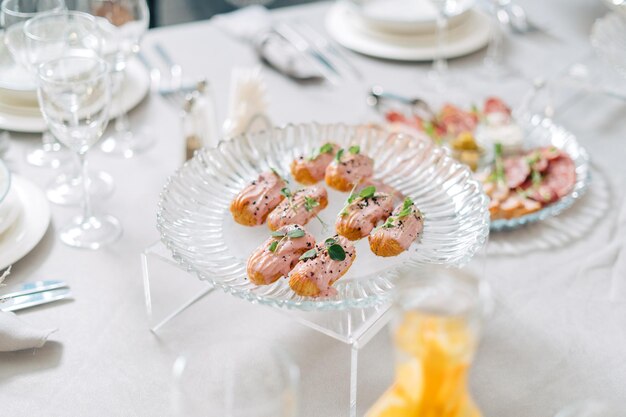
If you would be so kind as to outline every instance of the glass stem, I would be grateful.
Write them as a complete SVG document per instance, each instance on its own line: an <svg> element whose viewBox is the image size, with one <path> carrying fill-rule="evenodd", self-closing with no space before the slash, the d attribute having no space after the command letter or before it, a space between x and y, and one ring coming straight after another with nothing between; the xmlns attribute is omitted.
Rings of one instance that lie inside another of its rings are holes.
<svg viewBox="0 0 626 417"><path fill-rule="evenodd" d="M57 150L55 144L56 146L56 140L52 134L49 130L47 130L43 132L42 137L42 149L47 152L49 152Z"/></svg>
<svg viewBox="0 0 626 417"><path fill-rule="evenodd" d="M500 22L499 22L497 17L494 17L491 24L490 39L489 41L485 60L487 64L492 67L498 67L502 66L503 55L502 50L503 38L503 34Z"/></svg>
<svg viewBox="0 0 626 417"><path fill-rule="evenodd" d="M80 167L81 182L83 187L83 222L87 222L92 216L92 211L89 190L89 182L88 171L85 152L79 152L77 154Z"/></svg>
<svg viewBox="0 0 626 417"><path fill-rule="evenodd" d="M114 74L115 79L116 101L118 106L118 110L121 110L123 106L123 93L122 88L125 75L125 71L119 71ZM114 124L114 128L116 133L127 133L130 129L130 125L127 112L123 111L116 118Z"/></svg>
<svg viewBox="0 0 626 417"><path fill-rule="evenodd" d="M445 58L445 51L448 22L448 19L444 11L440 11L437 16L437 55L433 65L435 71L438 76L442 76L446 73L448 66L447 61Z"/></svg>

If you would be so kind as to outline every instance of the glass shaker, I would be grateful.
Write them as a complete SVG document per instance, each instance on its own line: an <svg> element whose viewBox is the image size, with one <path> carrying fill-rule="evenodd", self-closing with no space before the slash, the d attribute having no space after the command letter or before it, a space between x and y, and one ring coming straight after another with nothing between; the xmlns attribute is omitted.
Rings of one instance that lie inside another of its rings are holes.
<svg viewBox="0 0 626 417"><path fill-rule="evenodd" d="M204 147L209 148L213 148L217 146L219 140L215 104L213 96L207 81L205 80L199 82L194 92L187 95L183 106L182 119L182 127L185 140L185 160L191 159L196 151Z"/></svg>
<svg viewBox="0 0 626 417"><path fill-rule="evenodd" d="M393 384L367 413L365 417L403 416L410 417L482 417L481 413L473 401L467 387L467 377L481 333L482 324L487 308L487 285L464 271L439 267L432 267L407 272L397 285L391 329L395 353L395 378Z"/></svg>

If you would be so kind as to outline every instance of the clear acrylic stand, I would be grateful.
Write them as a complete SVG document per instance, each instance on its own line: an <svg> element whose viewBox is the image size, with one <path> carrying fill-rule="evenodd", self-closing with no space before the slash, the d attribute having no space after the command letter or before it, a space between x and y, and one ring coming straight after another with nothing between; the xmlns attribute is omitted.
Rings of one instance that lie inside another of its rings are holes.
<svg viewBox="0 0 626 417"><path fill-rule="evenodd" d="M173 259L162 243L158 242L145 249L141 255L142 269L146 307L151 331L156 332L166 324L189 307L211 293L215 289L210 283L200 280L184 269ZM286 315L301 324L348 345L351 353L349 405L349 417L357 417L357 376L359 351L385 326L389 318L389 304L381 304L371 308L334 311L312 311L290 310L284 308L270 307Z"/></svg>

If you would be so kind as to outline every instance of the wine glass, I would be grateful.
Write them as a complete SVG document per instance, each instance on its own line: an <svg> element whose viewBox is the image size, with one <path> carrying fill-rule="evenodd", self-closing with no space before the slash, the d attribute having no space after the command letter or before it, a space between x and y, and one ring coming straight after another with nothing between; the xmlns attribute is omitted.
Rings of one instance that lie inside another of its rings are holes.
<svg viewBox="0 0 626 417"><path fill-rule="evenodd" d="M504 38L503 24L510 22L510 17L505 8L510 2L510 0L491 0L492 15L491 20L490 35L486 53L483 62L483 68L486 75L494 77L500 77L507 74L507 70L504 64Z"/></svg>
<svg viewBox="0 0 626 417"><path fill-rule="evenodd" d="M38 65L43 62L69 54L101 56L104 43L97 23L94 17L85 13L64 10L42 14L32 18L24 24L23 29L25 41L25 52L24 65L36 76ZM81 204L83 197L83 178L80 173L79 164L77 160L69 172L61 174L47 186L46 193L48 199L57 204L70 205ZM104 197L110 195L113 189L113 178L107 173L100 171L86 177L87 188L92 197Z"/></svg>
<svg viewBox="0 0 626 417"><path fill-rule="evenodd" d="M247 417L295 417L297 413L297 403L299 376L299 369L282 349L269 343L250 338L246 339L224 341L195 352L185 353L176 359L172 370L173 382L171 400L172 410L171 415L189 417L212 416Z"/></svg>
<svg viewBox="0 0 626 417"><path fill-rule="evenodd" d="M59 11L65 9L64 0L3 0L0 6L0 23L5 30L3 40L15 62L24 68L27 64L25 54L23 28L26 21L39 14L51 11ZM43 133L41 145L26 154L26 161L35 166L56 168L69 159L70 155L55 139L48 131Z"/></svg>
<svg viewBox="0 0 626 417"><path fill-rule="evenodd" d="M149 10L145 0L68 0L68 6L72 9L78 10L95 15L105 38L104 58L110 63L114 85L113 89L116 106L120 114L114 121L114 133L103 140L100 145L101 151L126 158L130 158L150 147L154 142L151 136L134 132L130 128L128 116L124 108L123 95L124 91L123 87L127 63L139 50L140 39L149 27Z"/></svg>
<svg viewBox="0 0 626 417"><path fill-rule="evenodd" d="M100 138L107 126L111 100L111 83L108 65L105 61L93 55L71 53L61 57L46 61L38 66L38 74L39 78L38 95L40 107L49 128L58 140L76 154L80 162L83 179L87 174L86 153ZM97 249L118 239L121 235L122 229L118 220L111 215L95 215L92 211L87 185L87 181L83 181L83 213L60 230L61 241L70 246L80 248ZM68 42L72 42L72 33L68 33Z"/></svg>

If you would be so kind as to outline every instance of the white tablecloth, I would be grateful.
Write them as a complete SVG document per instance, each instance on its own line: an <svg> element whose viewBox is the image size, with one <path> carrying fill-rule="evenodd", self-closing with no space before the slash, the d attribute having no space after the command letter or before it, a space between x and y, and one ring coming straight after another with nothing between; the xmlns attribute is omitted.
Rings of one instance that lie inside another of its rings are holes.
<svg viewBox="0 0 626 417"><path fill-rule="evenodd" d="M181 349L198 348L230 336L249 335L276 340L294 356L302 371L302 416L314 417L347 415L349 352L345 345L303 327L274 312L222 294L215 294L190 308L156 335L148 331L144 305L139 252L159 238L155 226L155 211L161 186L182 160L183 147L177 114L158 97L151 97L132 113L133 126L155 136L158 144L148 152L131 160L114 159L93 151L91 167L109 170L117 182L114 197L96 204L97 209L116 215L124 226L124 237L111 248L93 252L70 249L57 240L56 229L74 215L78 209L54 206L52 224L40 246L13 267L10 285L38 279L64 279L71 285L76 300L22 312L23 318L42 327L56 327L60 329L42 349L0 355L0 416L168 416L169 375L173 358ZM562 249L516 257L489 258L486 274L496 297L496 313L488 323L471 378L471 388L486 417L547 417L572 401L593 397L616 402L622 408L626 399L626 303L609 303L609 272L601 269L577 278L577 269L586 257L603 246L611 235L615 209L584 239ZM428 89L428 64L399 64L351 54L351 59L363 69L367 81L332 89L298 85L269 70L264 71L269 85L271 115L276 123L306 120L360 122L371 116L364 104L364 90L371 84L381 84L390 90L419 95ZM538 33L510 38L507 44L508 63L525 79L554 74L589 51L588 33L595 18L607 12L600 1L528 1L523 3L532 19L549 29L550 35ZM160 40L190 76L207 76L214 84L222 119L225 115L230 70L235 66L257 65L257 59L249 47L227 38L206 22L157 29L147 34L143 45L148 56L157 63L151 44ZM623 138L626 128L625 103L600 96L585 96L557 116L557 120L576 133L597 164L609 174L614 188L613 202L622 201L625 173ZM361 414L392 380L389 336L383 330L361 352L359 396ZM515 101L527 86L518 79L488 80L478 74L483 51L451 62L453 75L463 77L457 88L501 95ZM23 162L23 151L36 143L36 135L13 135L12 168L43 187L52 177L54 172L29 166ZM275 17L304 19L320 28L328 5L324 3L275 11Z"/></svg>

